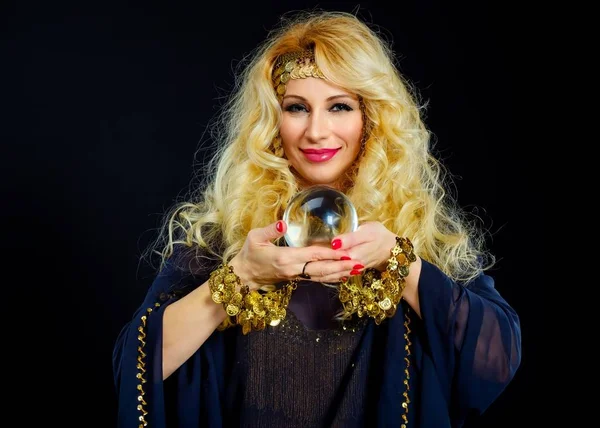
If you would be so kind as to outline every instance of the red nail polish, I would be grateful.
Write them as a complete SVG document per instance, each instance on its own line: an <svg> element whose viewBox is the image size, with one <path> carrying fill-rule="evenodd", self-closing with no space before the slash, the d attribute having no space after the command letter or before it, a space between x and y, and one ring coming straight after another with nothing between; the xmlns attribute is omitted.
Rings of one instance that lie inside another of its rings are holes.
<svg viewBox="0 0 600 428"><path fill-rule="evenodd" d="M341 260L351 260L351 258L347 256L343 256L342 255Z"/></svg>
<svg viewBox="0 0 600 428"><path fill-rule="evenodd" d="M349 273L352 275L358 275L362 273L358 270L353 270Z"/></svg>
<svg viewBox="0 0 600 428"><path fill-rule="evenodd" d="M343 281L347 281L348 278L346 277L342 277L341 280Z"/></svg>
<svg viewBox="0 0 600 428"><path fill-rule="evenodd" d="M342 243L340 239L334 239L331 243L332 248L335 249L339 249L342 245Z"/></svg>
<svg viewBox="0 0 600 428"><path fill-rule="evenodd" d="M365 267L361 264L357 264L353 266L353 269L357 270L358 269L362 269Z"/></svg>
<svg viewBox="0 0 600 428"><path fill-rule="evenodd" d="M276 230L281 233L283 230L283 223L280 219L280 221L277 221L276 226Z"/></svg>

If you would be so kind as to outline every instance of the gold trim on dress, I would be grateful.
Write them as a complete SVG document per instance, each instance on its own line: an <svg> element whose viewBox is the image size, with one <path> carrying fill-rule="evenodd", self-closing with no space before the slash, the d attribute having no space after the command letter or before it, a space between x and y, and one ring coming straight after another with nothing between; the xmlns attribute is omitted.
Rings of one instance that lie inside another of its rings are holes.
<svg viewBox="0 0 600 428"><path fill-rule="evenodd" d="M147 381L145 377L146 369L146 364L145 359L147 355L144 350L146 344L145 340L147 335L146 331L147 325L147 319L153 310L153 308L146 308L146 314L141 317L141 324L138 328L138 347L137 368L138 372L135 377L139 380L137 387L139 394L137 400L138 402L137 409L140 413L139 419L140 423L137 428L142 428L148 425L146 419L148 412L145 407L147 404L144 398L145 393L144 389L144 385ZM158 308L161 303L155 303L154 308Z"/></svg>

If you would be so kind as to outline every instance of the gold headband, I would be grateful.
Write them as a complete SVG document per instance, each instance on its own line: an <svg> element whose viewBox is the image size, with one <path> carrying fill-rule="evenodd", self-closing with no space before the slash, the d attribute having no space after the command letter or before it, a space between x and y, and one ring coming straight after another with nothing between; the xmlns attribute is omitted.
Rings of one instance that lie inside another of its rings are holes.
<svg viewBox="0 0 600 428"><path fill-rule="evenodd" d="M325 78L325 77L315 62L314 51L307 49L288 53L281 55L276 61L272 78L274 87L279 101L281 103L286 90L286 83L291 79L307 78L308 77Z"/></svg>

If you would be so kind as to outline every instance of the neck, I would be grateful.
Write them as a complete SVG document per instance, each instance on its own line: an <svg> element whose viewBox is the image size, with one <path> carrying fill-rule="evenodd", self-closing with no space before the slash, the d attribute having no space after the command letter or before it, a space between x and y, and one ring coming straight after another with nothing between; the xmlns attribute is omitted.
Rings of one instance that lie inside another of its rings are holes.
<svg viewBox="0 0 600 428"><path fill-rule="evenodd" d="M298 186L299 190L303 190L316 185L325 185L333 188L343 193L344 193L351 187L353 183L350 177L346 176L345 174L335 181L331 183L317 183L311 182L302 177L298 174L294 172Z"/></svg>

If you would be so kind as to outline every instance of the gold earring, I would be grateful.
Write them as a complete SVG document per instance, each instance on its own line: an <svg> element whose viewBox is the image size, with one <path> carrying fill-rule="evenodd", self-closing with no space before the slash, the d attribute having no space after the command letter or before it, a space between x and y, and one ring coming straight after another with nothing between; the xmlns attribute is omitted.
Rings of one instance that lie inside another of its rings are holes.
<svg viewBox="0 0 600 428"><path fill-rule="evenodd" d="M369 121L366 112L366 107L363 98L359 96L359 106L361 111L363 122L362 134L361 139L361 152L363 152L366 146L366 143L368 139L370 131Z"/></svg>
<svg viewBox="0 0 600 428"><path fill-rule="evenodd" d="M270 149L270 150L275 156L279 157L283 157L284 153L284 150L282 144L282 140L279 134L273 139Z"/></svg>

